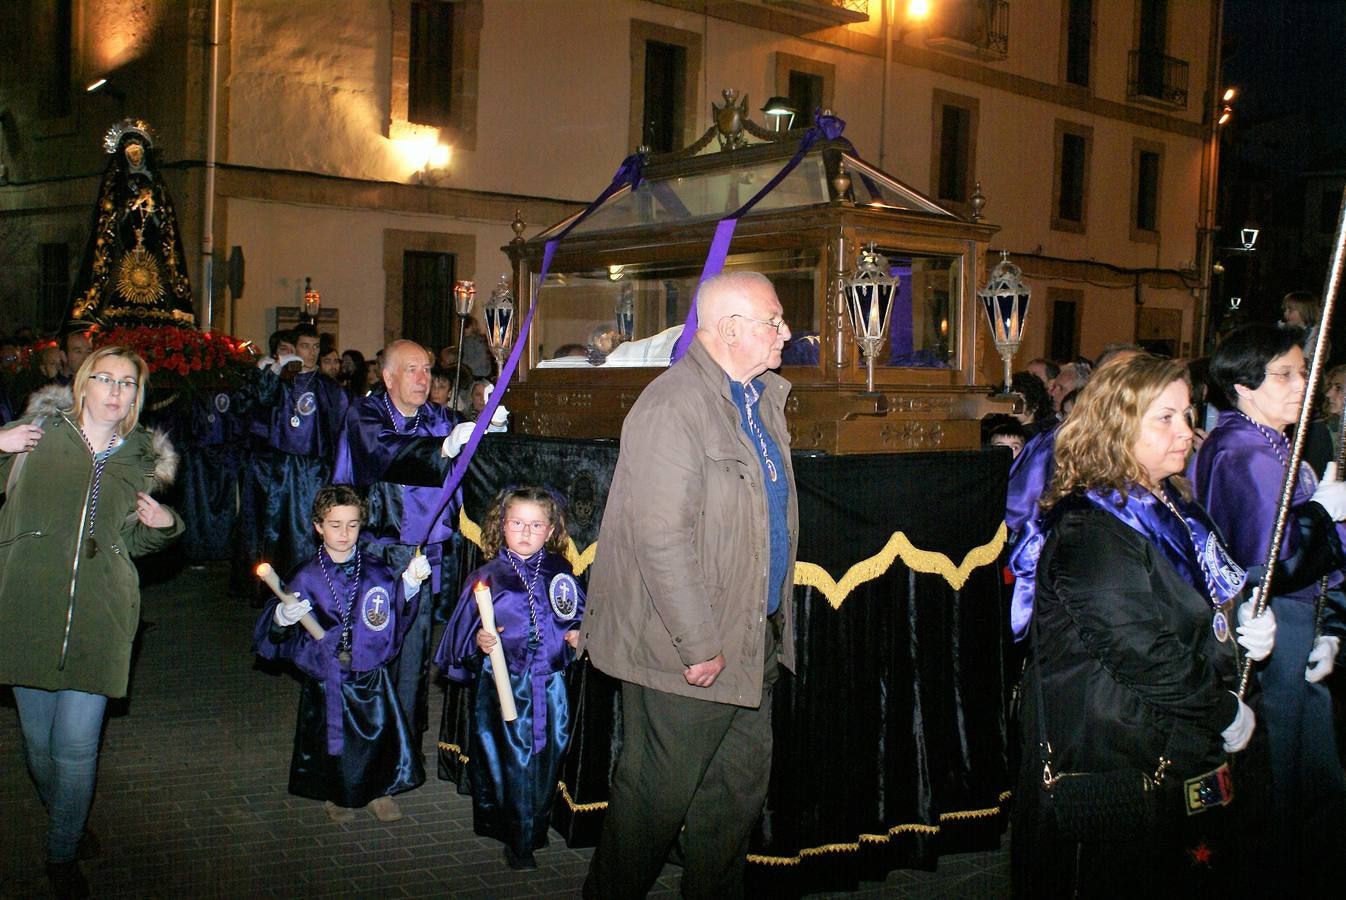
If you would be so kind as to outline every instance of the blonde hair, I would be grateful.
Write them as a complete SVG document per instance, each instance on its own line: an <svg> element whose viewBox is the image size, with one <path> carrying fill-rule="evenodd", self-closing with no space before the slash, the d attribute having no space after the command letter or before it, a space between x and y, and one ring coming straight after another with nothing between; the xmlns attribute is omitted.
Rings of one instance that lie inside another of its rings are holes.
<svg viewBox="0 0 1346 900"><path fill-rule="evenodd" d="M1157 397L1175 381L1190 385L1185 364L1143 353L1131 357L1115 359L1097 370L1083 389L1071 414L1058 430L1055 447L1055 470L1052 482L1041 501L1044 509L1075 490L1112 489L1126 495L1129 489L1146 481L1147 473L1135 457L1134 450L1144 414ZM1186 499L1191 496L1184 480L1175 476L1170 481Z"/></svg>
<svg viewBox="0 0 1346 900"><path fill-rule="evenodd" d="M144 359L132 349L124 346L107 346L94 351L87 357L74 376L72 384L73 403L71 417L78 424L81 420L88 380L99 365L108 358L119 358L131 362L135 368L137 384L136 395L127 414L116 426L117 433L124 438L132 432L138 423L138 417L142 408L149 378L149 369Z"/></svg>

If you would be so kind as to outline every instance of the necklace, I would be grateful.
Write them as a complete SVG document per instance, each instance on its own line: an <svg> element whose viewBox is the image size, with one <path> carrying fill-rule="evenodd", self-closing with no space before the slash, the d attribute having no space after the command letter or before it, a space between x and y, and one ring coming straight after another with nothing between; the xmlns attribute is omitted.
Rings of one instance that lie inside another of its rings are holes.
<svg viewBox="0 0 1346 900"><path fill-rule="evenodd" d="M1268 427L1256 421L1240 410L1234 411L1253 426L1269 445L1283 468L1288 468L1288 462L1285 452L1286 440L1283 435L1279 434Z"/></svg>
<svg viewBox="0 0 1346 900"><path fill-rule="evenodd" d="M96 556L98 552L98 545L94 534L98 502L103 472L111 451L117 440L115 428L112 435L107 448L101 455L95 450L81 424L77 424L77 428L94 461L94 470L90 490L90 508L88 530L88 545L87 555L90 559Z"/></svg>
<svg viewBox="0 0 1346 900"><path fill-rule="evenodd" d="M1217 592L1210 574L1203 562L1202 553L1189 522L1170 498L1162 486L1157 486L1151 492L1183 526L1187 533L1205 582L1208 600L1215 608L1212 619L1212 630L1217 639L1222 643L1227 641L1230 636L1229 620L1222 605L1216 600Z"/></svg>
<svg viewBox="0 0 1346 900"><path fill-rule="evenodd" d="M748 424L759 444L763 461L769 477L772 482L776 482L778 478L778 473L774 462L770 457L764 434L757 422L753 411L760 398L760 394L752 380L744 384L745 411Z"/></svg>
<svg viewBox="0 0 1346 900"><path fill-rule="evenodd" d="M317 369L307 375L309 375L307 383L301 385L300 380L304 373L297 374L289 390L292 407L299 407L303 400L306 389L311 388L318 374ZM302 422L299 413L301 409L292 415L289 421L292 428L298 428Z"/></svg>
<svg viewBox="0 0 1346 900"><path fill-rule="evenodd" d="M388 412L395 433L402 433L397 425L397 420L394 408L388 398L387 392L382 395L384 405ZM404 433L411 434L415 433L419 421L420 407L417 407L416 411L411 419L411 427ZM407 418L403 416L404 424Z"/></svg>
<svg viewBox="0 0 1346 900"><path fill-rule="evenodd" d="M515 572L526 589L529 607L529 649L535 648L540 642L540 636L537 624L535 601L534 596L540 574L544 552L540 550L534 554L535 563L532 567L531 575L525 576L528 561L513 551L507 549L506 556Z"/></svg>
<svg viewBox="0 0 1346 900"><path fill-rule="evenodd" d="M319 564L332 597L337 606L337 610L341 627L341 633L338 645L337 659L342 670L349 670L352 662L352 629L351 610L359 590L361 567L361 551L356 547L354 574L351 589L344 605L336 591L330 575L323 560L325 553L324 548L320 547L317 554Z"/></svg>

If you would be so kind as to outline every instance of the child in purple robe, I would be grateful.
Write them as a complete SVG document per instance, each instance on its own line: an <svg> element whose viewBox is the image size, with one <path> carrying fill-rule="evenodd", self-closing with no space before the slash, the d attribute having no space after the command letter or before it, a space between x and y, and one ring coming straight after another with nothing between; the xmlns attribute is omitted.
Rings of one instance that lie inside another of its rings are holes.
<svg viewBox="0 0 1346 900"><path fill-rule="evenodd" d="M315 555L288 575L285 589L301 598L293 604L272 599L255 628L254 649L262 658L290 661L304 674L288 788L295 795L324 801L325 812L333 822L344 824L354 819L354 809L366 807L382 822L396 821L402 815L391 795L419 787L425 780L422 753L399 705L387 666L397 655L417 611L421 584L431 575L425 556L415 556L399 580L383 562L360 551L358 542L365 504L349 485L323 486L315 496L311 520L322 542ZM297 623L310 611L326 635L318 641Z"/></svg>
<svg viewBox="0 0 1346 900"><path fill-rule="evenodd" d="M483 528L483 554L489 561L469 575L434 659L450 680L475 684L470 713L471 724L466 769L473 799L475 832L504 842L506 863L516 869L537 867L532 851L545 846L560 767L571 738L572 718L563 671L574 659L585 598L562 551L570 543L561 506L549 492L537 487L518 487L505 490L492 505ZM499 640L503 647L518 719L504 722L488 654ZM498 635L485 631L472 593L478 581L490 586Z"/></svg>

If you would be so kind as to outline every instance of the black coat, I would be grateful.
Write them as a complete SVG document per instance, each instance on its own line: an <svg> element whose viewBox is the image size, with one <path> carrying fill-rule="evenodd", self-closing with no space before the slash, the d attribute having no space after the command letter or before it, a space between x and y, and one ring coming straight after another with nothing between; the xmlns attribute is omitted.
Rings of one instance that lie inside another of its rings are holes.
<svg viewBox="0 0 1346 900"><path fill-rule="evenodd" d="M1161 755L1173 761L1170 776L1180 779L1212 769L1224 759L1221 733L1237 716L1237 703L1230 691L1238 686L1233 639L1222 643L1213 635L1211 602L1190 586L1153 544L1109 512L1067 500L1040 557L1035 602L1034 658L1024 692L1026 704L1025 737L1037 736L1036 697L1030 678L1041 675L1048 733L1058 771L1101 771L1128 767L1153 772Z"/></svg>
<svg viewBox="0 0 1346 900"><path fill-rule="evenodd" d="M1267 779L1248 753L1240 754L1234 769L1235 804L1190 817L1184 811L1183 780L1215 768L1226 760L1221 733L1236 717L1237 665L1232 638L1223 644L1213 635L1211 603L1179 574L1156 545L1112 514L1069 497L1050 513L1055 522L1039 559L1034 607L1033 654L1022 688L1022 762L1012 828L1012 882L1015 897L1039 899L1059 897L1214 896L1239 885L1249 875L1241 860L1250 788ZM1059 834L1040 803L1042 763L1038 747L1038 677L1056 772L1156 771L1161 754L1173 762L1160 789L1157 826L1138 840L1076 845ZM1201 846L1218 848L1218 865L1194 865L1191 853ZM1244 777L1255 770L1261 773L1251 786Z"/></svg>

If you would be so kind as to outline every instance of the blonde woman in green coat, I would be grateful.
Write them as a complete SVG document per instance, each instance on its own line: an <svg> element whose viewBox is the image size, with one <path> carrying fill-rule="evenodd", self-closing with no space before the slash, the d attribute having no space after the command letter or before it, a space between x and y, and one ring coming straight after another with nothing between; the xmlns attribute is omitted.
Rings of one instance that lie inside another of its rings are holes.
<svg viewBox="0 0 1346 900"><path fill-rule="evenodd" d="M76 860L93 795L100 733L106 702L125 695L140 603L138 574L131 557L165 547L184 530L179 516L150 496L152 488L171 480L177 458L165 439L137 426L148 376L147 364L131 349L110 346L91 354L77 371L70 389L46 388L34 395L26 415L0 430L0 482L7 498L0 508L0 635L0 683L13 684L29 770L48 813L47 874L57 896L86 897L88 888Z"/></svg>

